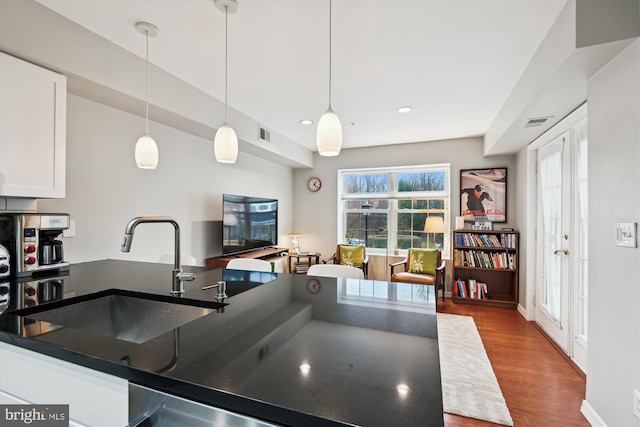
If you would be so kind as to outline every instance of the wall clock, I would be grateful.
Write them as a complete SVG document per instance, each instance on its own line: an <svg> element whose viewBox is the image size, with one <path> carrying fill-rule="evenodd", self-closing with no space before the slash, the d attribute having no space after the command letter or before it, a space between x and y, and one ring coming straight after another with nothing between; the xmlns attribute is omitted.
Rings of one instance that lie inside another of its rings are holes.
<svg viewBox="0 0 640 427"><path fill-rule="evenodd" d="M307 185L308 190L312 192L316 192L320 190L322 184L320 179L317 177L313 177L308 180Z"/></svg>
<svg viewBox="0 0 640 427"><path fill-rule="evenodd" d="M319 280L314 278L312 278L308 280L307 285L308 292L314 294L319 292L321 288L321 284Z"/></svg>

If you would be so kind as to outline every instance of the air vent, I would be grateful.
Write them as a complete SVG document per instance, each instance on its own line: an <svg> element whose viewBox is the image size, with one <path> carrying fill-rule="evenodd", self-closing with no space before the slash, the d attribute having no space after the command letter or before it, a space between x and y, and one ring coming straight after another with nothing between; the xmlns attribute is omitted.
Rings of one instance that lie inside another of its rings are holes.
<svg viewBox="0 0 640 427"><path fill-rule="evenodd" d="M531 118L527 120L524 127L537 127L542 125L550 118L554 116L549 116L547 117Z"/></svg>
<svg viewBox="0 0 640 427"><path fill-rule="evenodd" d="M261 126L259 126L259 139L264 141L266 142L270 142L270 132Z"/></svg>

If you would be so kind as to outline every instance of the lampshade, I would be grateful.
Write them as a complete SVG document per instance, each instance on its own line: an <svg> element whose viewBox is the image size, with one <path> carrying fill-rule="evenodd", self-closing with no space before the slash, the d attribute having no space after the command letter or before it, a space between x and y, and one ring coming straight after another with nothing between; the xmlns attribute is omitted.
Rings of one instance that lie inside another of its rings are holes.
<svg viewBox="0 0 640 427"><path fill-rule="evenodd" d="M319 154L323 156L336 156L340 154L342 143L342 129L340 120L336 114L329 108L325 114L320 118L317 129L317 146Z"/></svg>
<svg viewBox="0 0 640 427"><path fill-rule="evenodd" d="M216 132L214 140L214 152L217 161L221 163L233 163L236 161L238 153L238 140L235 131L225 122Z"/></svg>
<svg viewBox="0 0 640 427"><path fill-rule="evenodd" d="M428 216L425 222L424 231L427 233L444 233L444 221L442 217L436 216Z"/></svg>
<svg viewBox="0 0 640 427"><path fill-rule="evenodd" d="M138 167L144 169L154 169L158 166L159 154L157 145L154 139L147 133L139 138L136 144L135 151L135 159Z"/></svg>
<svg viewBox="0 0 640 427"><path fill-rule="evenodd" d="M300 232L294 231L289 233L288 234L288 235L293 237L300 236L303 234Z"/></svg>

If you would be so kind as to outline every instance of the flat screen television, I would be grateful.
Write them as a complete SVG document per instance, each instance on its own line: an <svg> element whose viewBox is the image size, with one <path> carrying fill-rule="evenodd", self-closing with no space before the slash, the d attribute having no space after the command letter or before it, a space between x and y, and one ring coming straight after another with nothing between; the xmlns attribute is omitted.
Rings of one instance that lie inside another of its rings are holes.
<svg viewBox="0 0 640 427"><path fill-rule="evenodd" d="M278 230L278 199L223 194L223 212L222 249L223 255L234 254L269 247L277 246Z"/></svg>

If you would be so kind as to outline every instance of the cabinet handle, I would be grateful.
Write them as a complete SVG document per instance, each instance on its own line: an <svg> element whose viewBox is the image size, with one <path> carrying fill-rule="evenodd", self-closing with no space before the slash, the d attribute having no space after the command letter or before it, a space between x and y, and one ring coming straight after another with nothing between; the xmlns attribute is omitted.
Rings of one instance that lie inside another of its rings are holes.
<svg viewBox="0 0 640 427"><path fill-rule="evenodd" d="M569 250L566 248L562 248L564 249L559 249L554 251L554 255L567 255L569 254Z"/></svg>

